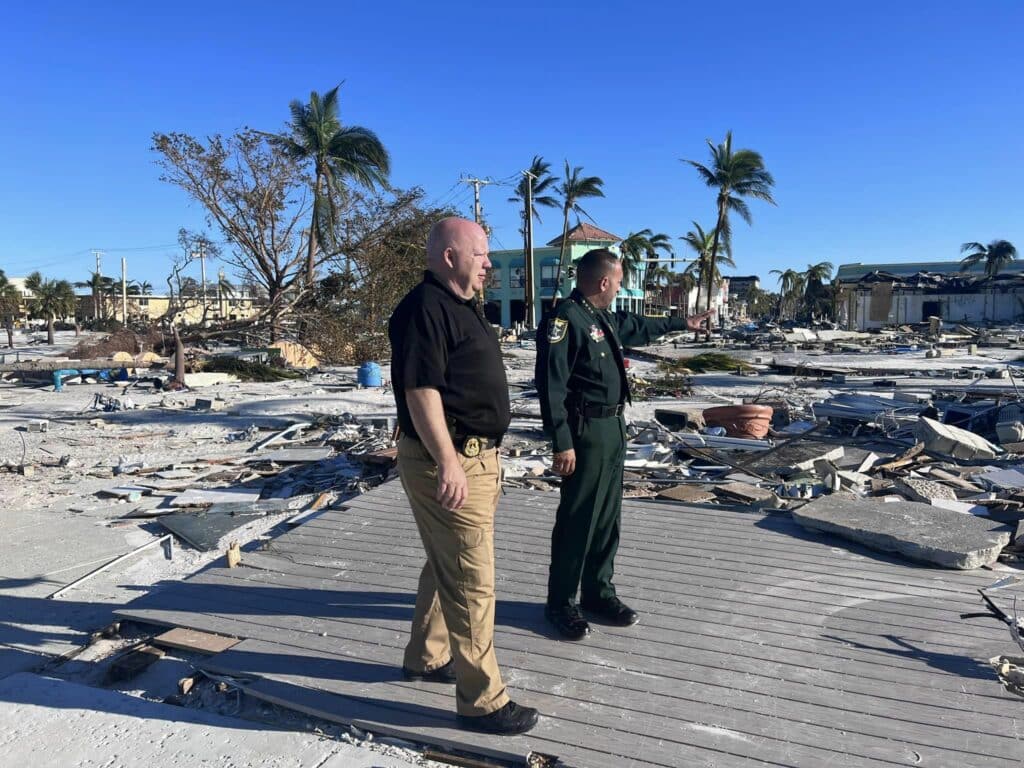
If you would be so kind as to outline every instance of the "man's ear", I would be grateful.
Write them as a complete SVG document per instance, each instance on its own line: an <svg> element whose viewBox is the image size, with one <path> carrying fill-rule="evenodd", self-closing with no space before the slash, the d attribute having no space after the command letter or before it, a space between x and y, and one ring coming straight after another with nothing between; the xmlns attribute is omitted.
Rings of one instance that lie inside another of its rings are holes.
<svg viewBox="0 0 1024 768"><path fill-rule="evenodd" d="M444 261L450 268L454 268L454 255L453 250L450 246L443 251L442 257Z"/></svg>

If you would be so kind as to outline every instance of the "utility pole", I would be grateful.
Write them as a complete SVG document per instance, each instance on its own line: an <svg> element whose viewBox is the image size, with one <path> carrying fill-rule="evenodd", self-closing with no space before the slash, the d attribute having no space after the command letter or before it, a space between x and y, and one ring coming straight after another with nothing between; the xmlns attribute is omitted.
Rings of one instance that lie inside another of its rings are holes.
<svg viewBox="0 0 1024 768"><path fill-rule="evenodd" d="M524 294L525 326L528 331L535 328L534 317L534 281L533 262L534 258L532 216L532 183L537 177L528 171L522 171L527 181L527 193L525 203L525 227L526 249L524 262L525 280Z"/></svg>
<svg viewBox="0 0 1024 768"><path fill-rule="evenodd" d="M127 328L128 324L127 307L127 302L126 257L121 257L122 285L122 319L124 327Z"/></svg>
<svg viewBox="0 0 1024 768"><path fill-rule="evenodd" d="M201 262L202 297L203 317L205 319L207 308L207 284L205 260L206 256L206 247L205 242L200 241L198 254Z"/></svg>
<svg viewBox="0 0 1024 768"><path fill-rule="evenodd" d="M224 295L223 288L225 281L225 273L223 268L220 268L218 274L218 284L217 288L218 294L218 311L221 320L225 319L227 315L224 304Z"/></svg>
<svg viewBox="0 0 1024 768"><path fill-rule="evenodd" d="M483 225L482 214L482 210L480 196L480 187L495 183L489 180L474 178L459 179L463 183L472 184L474 188L474 219L477 224Z"/></svg>
<svg viewBox="0 0 1024 768"><path fill-rule="evenodd" d="M481 203L480 198L480 187L494 183L493 181L476 178L459 179L463 183L472 184L474 188L474 219L477 224L486 229L483 224ZM480 306L483 306L486 300L486 285L479 292L479 297Z"/></svg>
<svg viewBox="0 0 1024 768"><path fill-rule="evenodd" d="M99 282L101 274L101 258L104 254L102 251L94 249L93 253L95 257L96 264L95 275L93 282L93 300L94 320L100 320L99 303L102 299L100 295L102 287Z"/></svg>

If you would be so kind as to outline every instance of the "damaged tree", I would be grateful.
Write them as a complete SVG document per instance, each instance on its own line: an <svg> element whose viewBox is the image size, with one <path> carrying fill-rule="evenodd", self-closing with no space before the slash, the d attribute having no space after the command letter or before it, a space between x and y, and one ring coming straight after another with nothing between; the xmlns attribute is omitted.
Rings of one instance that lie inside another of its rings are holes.
<svg viewBox="0 0 1024 768"><path fill-rule="evenodd" d="M221 258L236 269L239 275L257 284L268 296L268 305L251 322L268 324L271 341L280 336L282 322L306 293L301 278L305 265L307 233L301 227L312 211L311 182L289 155L271 145L266 135L247 129L226 138L216 134L204 143L184 133L154 134L153 149L159 154L158 165L164 170L161 179L182 188L206 209L208 224L217 226L232 246ZM318 253L317 264L328 258Z"/></svg>
<svg viewBox="0 0 1024 768"><path fill-rule="evenodd" d="M303 305L301 312L305 334L302 340L327 362L356 362L389 356L386 321L402 296L421 280L426 263L425 245L430 228L438 219L457 214L452 209L423 207L423 190L413 189L386 196L354 193L349 197L344 227L335 235L342 249L330 262L331 273L316 284L316 290Z"/></svg>

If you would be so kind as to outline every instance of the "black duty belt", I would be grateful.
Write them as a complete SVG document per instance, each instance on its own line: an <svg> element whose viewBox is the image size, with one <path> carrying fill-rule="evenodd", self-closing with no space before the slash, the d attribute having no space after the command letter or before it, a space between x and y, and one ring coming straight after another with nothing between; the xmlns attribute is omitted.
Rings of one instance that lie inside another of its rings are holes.
<svg viewBox="0 0 1024 768"><path fill-rule="evenodd" d="M501 443L501 439L490 438L479 436L468 435L470 436L453 436L453 442L456 449L466 457L472 458L484 451L499 447Z"/></svg>
<svg viewBox="0 0 1024 768"><path fill-rule="evenodd" d="M587 404L583 404L579 409L585 418L608 418L621 415L624 409L624 405L620 402L619 404L607 406Z"/></svg>

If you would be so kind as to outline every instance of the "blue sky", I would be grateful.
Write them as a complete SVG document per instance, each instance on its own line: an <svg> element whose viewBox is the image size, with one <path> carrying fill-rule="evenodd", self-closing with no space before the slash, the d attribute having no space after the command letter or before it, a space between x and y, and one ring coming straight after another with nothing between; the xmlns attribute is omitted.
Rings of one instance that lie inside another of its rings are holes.
<svg viewBox="0 0 1024 768"><path fill-rule="evenodd" d="M424 187L431 199L457 202L469 214L471 195L460 174L508 179L539 153L560 169L564 159L605 180L606 198L585 205L599 226L621 235L646 227L678 237L696 221L713 225L713 195L679 158L707 159L706 139L720 140L731 128L736 146L759 150L776 179L777 208L753 202L754 226L734 223L737 274L759 273L825 260L838 263L954 259L963 241L1005 238L1024 248L1021 178L1024 169L1023 4L1017 1L935 2L534 3L310 2L294 6L253 0L243 3L34 2L6 8L0 35L0 222L0 268L15 276L40 268L45 275L83 280L95 263L89 249L105 249L104 273L118 274L120 256L128 256L130 277L163 286L179 226L202 227L202 212L180 190L159 181L150 142L152 132L229 133L243 126L278 131L288 118L288 102L342 82L342 120L374 129L392 153L394 185ZM484 212L495 230L491 248L516 247L518 220L506 186L483 189ZM552 209L536 232L538 243L559 235L559 214Z"/></svg>

